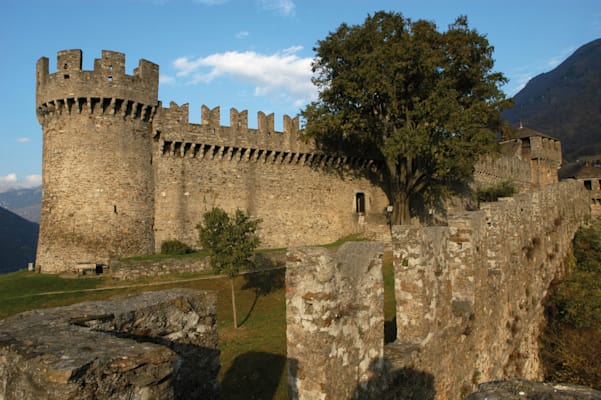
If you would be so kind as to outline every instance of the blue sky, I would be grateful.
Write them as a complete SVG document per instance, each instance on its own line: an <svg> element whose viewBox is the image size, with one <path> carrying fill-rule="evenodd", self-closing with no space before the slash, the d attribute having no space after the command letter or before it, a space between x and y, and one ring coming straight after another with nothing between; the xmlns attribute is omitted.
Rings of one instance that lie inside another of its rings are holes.
<svg viewBox="0 0 601 400"><path fill-rule="evenodd" d="M200 123L200 106L221 107L222 122L227 125L230 107L249 111L249 127L256 127L256 112L275 113L276 129L281 129L283 114L293 116L317 94L309 79L314 44L343 23L361 24L367 15L379 10L396 11L413 20L424 19L434 21L442 31L460 15L467 15L471 27L486 35L495 49L495 70L502 72L511 80L503 89L511 97L531 78L540 73L550 71L579 47L601 36L601 0L230 0L1 0L0 12L0 190L10 187L32 186L40 183L42 143L41 129L35 116L35 65L38 57L49 57L51 73L55 71L57 50L83 49L83 69L92 69L93 60L100 57L102 49L126 53L126 72L131 73L141 58L160 64L159 98L166 106L172 101L190 104L190 122Z"/></svg>

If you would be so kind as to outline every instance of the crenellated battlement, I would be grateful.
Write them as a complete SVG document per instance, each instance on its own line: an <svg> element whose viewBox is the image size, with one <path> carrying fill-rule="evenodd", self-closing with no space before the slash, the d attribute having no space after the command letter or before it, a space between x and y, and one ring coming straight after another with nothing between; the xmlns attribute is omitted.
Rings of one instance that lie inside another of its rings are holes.
<svg viewBox="0 0 601 400"><path fill-rule="evenodd" d="M169 108L164 108L159 104L156 118L153 124L155 131L155 138L161 141L162 155L166 154L186 156L189 154L195 156L199 153L199 149L208 147L221 149L221 152L230 149L264 150L264 154L307 155L316 153L315 146L310 142L304 141L300 134L299 117L292 118L286 115L283 118L284 132L276 131L274 127L274 113L268 115L259 111L257 115L258 128L248 128L248 110L240 111L234 108L230 109L230 126L220 125L220 107L210 108L204 105L201 109L201 124L189 123L189 104L179 106L171 101ZM250 157L249 151L245 157ZM207 152L201 151L201 155Z"/></svg>
<svg viewBox="0 0 601 400"><path fill-rule="evenodd" d="M82 70L82 50L65 50L57 53L57 72L49 73L49 59L45 57L40 58L37 63L36 74L36 105L40 122L48 116L59 115L76 111L80 113L85 110L91 113L99 112L125 115L149 120L158 102L158 86L159 66L146 60L140 60L132 75L126 75L125 70L125 57L124 53L102 50L102 58L94 60L94 68L91 72Z"/></svg>

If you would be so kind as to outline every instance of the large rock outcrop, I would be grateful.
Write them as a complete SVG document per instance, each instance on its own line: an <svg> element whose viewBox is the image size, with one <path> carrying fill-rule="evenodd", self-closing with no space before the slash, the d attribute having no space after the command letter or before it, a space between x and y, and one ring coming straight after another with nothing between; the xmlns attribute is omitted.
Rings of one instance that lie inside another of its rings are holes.
<svg viewBox="0 0 601 400"><path fill-rule="evenodd" d="M106 301L80 303L71 306L31 311L0 321L0 400L47 399L67 400L83 399L199 399L216 398L218 389L219 352L217 348L218 339L215 321L216 311L216 293L181 289L152 292Z"/></svg>

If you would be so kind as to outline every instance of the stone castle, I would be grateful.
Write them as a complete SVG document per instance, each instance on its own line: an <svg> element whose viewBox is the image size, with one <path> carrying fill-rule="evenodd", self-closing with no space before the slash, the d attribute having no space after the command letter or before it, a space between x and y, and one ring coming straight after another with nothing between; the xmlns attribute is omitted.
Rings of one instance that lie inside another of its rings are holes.
<svg viewBox="0 0 601 400"><path fill-rule="evenodd" d="M41 272L59 272L73 269L77 263L107 264L114 258L154 253L165 240L177 239L194 246L197 242L196 227L205 212L216 206L231 211L240 208L263 220L259 231L263 247L284 247L331 242L343 236L362 231L369 227L386 231L386 208L389 202L377 179L375 161L335 157L321 152L299 138L299 119L284 116L283 132L275 132L273 114L258 113L258 128L248 128L248 111L230 110L230 126L220 125L220 109L203 106L201 124L189 123L188 105L164 107L158 99L159 65L141 59L132 76L125 73L125 54L104 50L91 71L82 70L82 50L67 50L58 52L56 72L49 73L49 58L43 57L37 63L36 92L37 115L43 130L43 191L41 224L36 263ZM522 136L503 142L503 156L483 159L476 168L475 181L487 185L510 177L523 191L557 181L557 169L561 162L560 141L532 132L522 132Z"/></svg>
<svg viewBox="0 0 601 400"><path fill-rule="evenodd" d="M544 322L544 298L552 281L563 276L574 232L590 215L591 190L578 181L558 182L557 170L561 162L561 146L558 140L521 128L514 137L501 141L500 155L483 157L473 171L475 186L488 186L511 178L522 194L481 205L479 210L449 209L445 226L392 226L388 232L392 248L396 310L394 321L384 321L383 244L378 242L347 243L335 253L322 248L290 248L286 255L286 319L288 390L290 399L338 398L447 400L463 398L482 382L520 377L536 380L543 378L537 340ZM202 124L189 124L187 105L164 108L157 99L158 66L142 60L131 77L124 73L124 54L105 51L91 72L81 70L81 50L60 51L56 73L49 74L48 58L37 61L37 109L44 136L43 169L43 204L37 262L42 272L63 272L82 262L105 263L114 257L155 252L163 240L174 239L195 243L195 226L210 207L242 208L263 219L261 234L266 247L326 242L367 227L385 225L386 196L373 179L374 161L334 158L297 139L299 120L284 118L284 132L274 132L273 117L259 113L259 128L248 129L246 114L232 109L230 126L220 126L219 109L202 108ZM178 291L100 304L92 303L19 316L0 322L0 360L0 386L7 393L35 393L46 386L58 399L70 392L85 397L94 381L110 394L127 389L126 395L172 398L211 398L217 389L218 358L214 295ZM104 340L100 348L116 349L98 356L64 341L63 331L77 341ZM167 345L159 358L147 359L148 343ZM396 328L393 342L385 345L384 326L390 323ZM170 314L178 316L166 327L154 328ZM125 342L115 343L112 335L100 335L95 331L116 333ZM193 394L188 379L204 382ZM126 363L114 361L123 353L132 359ZM112 375L108 386L105 378L107 369ZM133 346L127 341L133 338L141 345ZM25 366L13 372L12 364Z"/></svg>

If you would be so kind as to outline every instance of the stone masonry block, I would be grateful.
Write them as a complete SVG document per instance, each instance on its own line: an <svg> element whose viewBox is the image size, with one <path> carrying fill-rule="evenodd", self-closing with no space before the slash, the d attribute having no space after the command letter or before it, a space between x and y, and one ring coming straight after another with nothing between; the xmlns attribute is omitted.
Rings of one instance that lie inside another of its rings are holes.
<svg viewBox="0 0 601 400"><path fill-rule="evenodd" d="M383 280L381 271L383 244L370 242L345 243L335 254L323 248L302 248L289 250L287 257L286 290L288 355L289 359L289 395L291 399L307 399L330 398L334 399L365 398L376 384L374 377L379 375L383 366L384 319L383 314Z"/></svg>

